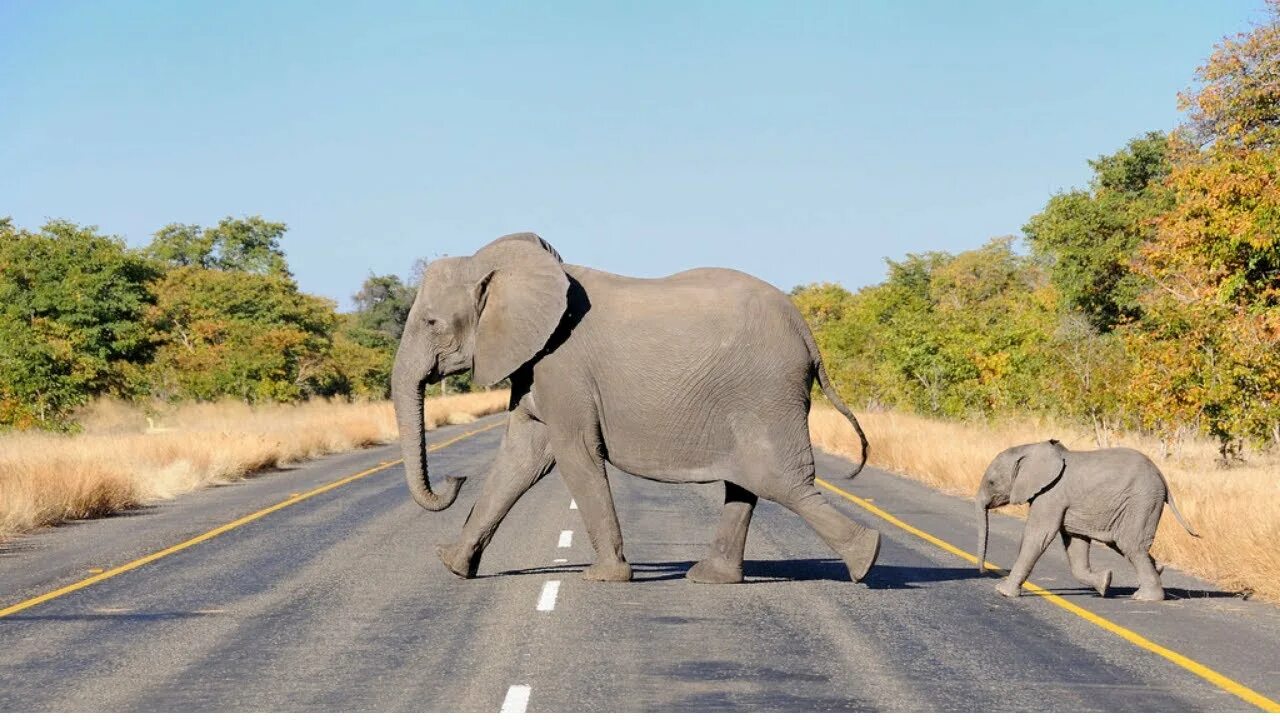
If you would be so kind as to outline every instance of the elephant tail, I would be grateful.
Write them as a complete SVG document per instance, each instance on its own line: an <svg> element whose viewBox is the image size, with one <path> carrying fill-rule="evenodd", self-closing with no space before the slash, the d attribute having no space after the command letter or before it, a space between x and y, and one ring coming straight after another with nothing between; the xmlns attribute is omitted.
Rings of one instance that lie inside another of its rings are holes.
<svg viewBox="0 0 1280 720"><path fill-rule="evenodd" d="M1166 497L1165 501L1171 510L1175 518L1179 523L1192 537L1199 538L1201 537L1189 524L1181 514L1177 506L1169 489L1166 480Z"/></svg>
<svg viewBox="0 0 1280 720"><path fill-rule="evenodd" d="M847 480L857 476L863 469L867 463L869 455L869 444L866 436L857 418L837 394L828 377L815 343L810 335L808 339L818 382L825 396L838 411L848 419L859 438L861 447L861 458L859 464L855 470L847 476Z"/></svg>
<svg viewBox="0 0 1280 720"><path fill-rule="evenodd" d="M869 444L866 436L857 418L845 404L836 392L830 382L820 357L815 359L817 379L824 394L836 409L848 419L860 439L861 451L861 458L858 466L847 478L854 478L861 472L867 463L869 455Z"/></svg>

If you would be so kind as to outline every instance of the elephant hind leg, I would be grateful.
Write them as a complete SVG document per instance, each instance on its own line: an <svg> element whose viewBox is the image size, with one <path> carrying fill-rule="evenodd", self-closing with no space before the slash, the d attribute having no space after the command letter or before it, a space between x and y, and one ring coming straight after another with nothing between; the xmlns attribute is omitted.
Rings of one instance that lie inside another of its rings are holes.
<svg viewBox="0 0 1280 720"><path fill-rule="evenodd" d="M1072 574L1079 581L1095 588L1101 597L1105 597L1111 581L1112 575L1110 571L1097 572L1092 569L1089 562L1090 540L1085 537L1072 535L1063 530L1061 534L1070 563Z"/></svg>
<svg viewBox="0 0 1280 720"><path fill-rule="evenodd" d="M743 579L743 558L749 526L758 497L738 484L726 481L724 485L725 491L724 506L708 556L693 566L686 575L687 579L697 583L720 584L740 583Z"/></svg>
<svg viewBox="0 0 1280 720"><path fill-rule="evenodd" d="M1135 547L1121 546L1121 552L1134 567L1138 576L1139 588L1132 598L1142 601L1161 601L1165 599L1160 573L1157 569L1154 561L1146 547L1139 546Z"/></svg>
<svg viewBox="0 0 1280 720"><path fill-rule="evenodd" d="M880 534L875 530L859 524L835 508L819 492L810 481L803 484L793 485L781 494L760 494L782 505L797 514L810 525L826 544L841 557L848 569L852 580L859 581L863 579L874 564L880 550Z"/></svg>

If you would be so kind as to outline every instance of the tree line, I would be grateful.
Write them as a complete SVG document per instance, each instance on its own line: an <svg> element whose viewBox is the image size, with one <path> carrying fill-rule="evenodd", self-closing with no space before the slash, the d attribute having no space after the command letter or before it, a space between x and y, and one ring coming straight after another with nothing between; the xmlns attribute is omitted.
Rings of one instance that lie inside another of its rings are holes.
<svg viewBox="0 0 1280 720"><path fill-rule="evenodd" d="M1196 72L1193 88L1178 97L1185 119L1172 133L1149 132L1088 163L1094 173L1088 187L1056 193L1022 228L1027 253L1017 253L1015 237L996 238L977 250L955 254L930 252L889 261L886 281L851 293L830 283L797 287L791 295L813 327L836 384L845 396L867 403L956 418L1035 414L1060 416L1090 424L1103 444L1117 428L1149 431L1170 442L1198 433L1217 439L1224 462L1237 458L1244 445L1280 447L1280 4L1272 3L1268 20L1247 33L1224 39Z"/></svg>
<svg viewBox="0 0 1280 720"><path fill-rule="evenodd" d="M371 275L354 297L355 312L338 313L334 301L300 292L279 243L288 226L256 217L225 218L212 227L172 224L158 230L145 248L128 248L123 239L63 220L52 220L37 230L20 229L9 219L0 217L0 428L74 430L74 412L95 397L108 395L136 402L166 403L234 398L249 402L290 402L314 397L387 398L394 352L414 295L414 283L392 275ZM466 389L466 378L460 378L454 389Z"/></svg>

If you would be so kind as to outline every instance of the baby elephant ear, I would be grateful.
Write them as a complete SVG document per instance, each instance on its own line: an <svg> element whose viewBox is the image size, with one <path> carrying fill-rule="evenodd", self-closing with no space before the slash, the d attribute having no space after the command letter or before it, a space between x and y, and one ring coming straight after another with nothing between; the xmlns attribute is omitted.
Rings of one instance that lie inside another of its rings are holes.
<svg viewBox="0 0 1280 720"><path fill-rule="evenodd" d="M479 316L476 332L473 365L473 380L480 385L491 385L509 376L540 352L558 325L567 307L568 278L562 267L559 254L545 241L533 233L522 233L502 237L487 245L474 255L478 279L474 290Z"/></svg>
<svg viewBox="0 0 1280 720"><path fill-rule="evenodd" d="M1059 444L1052 442L1030 446L1024 455L1015 461L1012 472L1013 476L1009 503L1020 504L1029 502L1037 495L1057 480L1065 469L1065 458Z"/></svg>

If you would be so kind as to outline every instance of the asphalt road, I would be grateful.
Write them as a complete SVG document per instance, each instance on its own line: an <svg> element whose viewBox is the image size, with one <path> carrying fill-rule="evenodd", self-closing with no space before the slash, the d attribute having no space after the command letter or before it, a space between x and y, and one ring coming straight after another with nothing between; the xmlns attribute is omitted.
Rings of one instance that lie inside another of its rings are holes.
<svg viewBox="0 0 1280 720"><path fill-rule="evenodd" d="M38 532L0 547L0 676L0 711L497 711L653 711L996 710L1111 711L1250 710L1280 697L1280 609L1231 596L1167 569L1164 580L1175 598L1157 606L1128 600L1135 576L1112 552L1096 547L1094 563L1116 569L1116 597L1100 599L1071 580L1061 548L1047 552L1032 579L1063 605L1032 594L1006 601L962 558L827 490L834 504L885 536L879 562L866 583L850 583L843 567L796 515L762 501L748 541L745 585L695 586L682 575L703 553L720 508L720 486L663 485L610 471L635 583L615 585L587 583L577 576L592 557L582 523L561 480L554 472L522 499L495 538L475 580L456 580L435 558L434 545L454 539L501 437L498 429L467 436L432 454L431 473L473 475L454 508L433 516L416 507L403 489L401 469L395 465L312 495L305 493L399 457L392 447L332 457L192 495L140 512ZM820 456L819 476L934 539L972 551L976 529L968 503L870 467L854 481L835 481L851 468L844 460ZM1016 551L1020 520L993 516L991 561L1008 566ZM492 418L430 434L435 444L494 423ZM13 605L88 579L90 584L16 611ZM293 503L229 529L225 524L284 501ZM112 570L156 552L167 553L126 571ZM212 529L213 535L174 550L165 550Z"/></svg>

